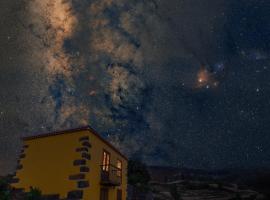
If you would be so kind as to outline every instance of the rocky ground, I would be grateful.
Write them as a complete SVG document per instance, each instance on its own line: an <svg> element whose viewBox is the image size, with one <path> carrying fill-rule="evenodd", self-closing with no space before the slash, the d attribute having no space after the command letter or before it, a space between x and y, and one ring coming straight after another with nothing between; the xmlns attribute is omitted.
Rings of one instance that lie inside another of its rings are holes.
<svg viewBox="0 0 270 200"><path fill-rule="evenodd" d="M261 194L255 191L246 189L238 189L236 185L225 185L214 183L209 183L197 181L176 181L174 182L163 183L153 182L152 181L151 186L152 194L151 195L153 200L177 200L175 199L182 200L243 200L266 200L266 198Z"/></svg>
<svg viewBox="0 0 270 200"><path fill-rule="evenodd" d="M202 171L186 170L167 168L150 168L149 171L151 175L152 179L150 184L151 188L151 193L144 199L155 200L269 200L269 197L267 193L267 189L263 191L261 188L269 188L268 182L264 182L264 186L255 187L259 185L254 183L259 180L255 179L253 180L257 180L252 182L246 179L248 177L254 176L255 172L251 174L247 173L238 176L230 172L214 172L216 173Z"/></svg>

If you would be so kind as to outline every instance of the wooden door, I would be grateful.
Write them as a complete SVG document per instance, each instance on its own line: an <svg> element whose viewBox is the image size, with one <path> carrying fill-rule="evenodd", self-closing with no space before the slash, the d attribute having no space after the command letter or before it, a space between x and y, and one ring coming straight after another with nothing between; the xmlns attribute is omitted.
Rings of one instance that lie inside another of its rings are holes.
<svg viewBox="0 0 270 200"><path fill-rule="evenodd" d="M100 195L100 200L108 200L109 198L108 199L109 192L107 188L101 188Z"/></svg>
<svg viewBox="0 0 270 200"><path fill-rule="evenodd" d="M122 190L118 189L117 192L117 200L122 200Z"/></svg>

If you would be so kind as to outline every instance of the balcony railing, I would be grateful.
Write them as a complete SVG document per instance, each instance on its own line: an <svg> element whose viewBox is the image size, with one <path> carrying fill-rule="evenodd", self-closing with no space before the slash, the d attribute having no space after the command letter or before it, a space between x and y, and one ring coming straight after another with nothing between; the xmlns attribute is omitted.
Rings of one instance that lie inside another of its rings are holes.
<svg viewBox="0 0 270 200"><path fill-rule="evenodd" d="M120 186L121 184L122 170L112 165L101 165L101 182L99 182L103 185L110 186Z"/></svg>

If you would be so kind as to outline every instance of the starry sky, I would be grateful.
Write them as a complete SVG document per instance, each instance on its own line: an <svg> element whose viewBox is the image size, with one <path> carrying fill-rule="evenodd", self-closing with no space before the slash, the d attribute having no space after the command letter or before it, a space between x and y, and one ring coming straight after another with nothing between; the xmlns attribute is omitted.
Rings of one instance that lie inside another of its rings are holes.
<svg viewBox="0 0 270 200"><path fill-rule="evenodd" d="M128 156L140 158L148 164L207 169L240 168L256 168L269 167L270 163L270 81L270 1L264 0L85 0L1 0L0 6L0 173L4 174L14 170L17 156L20 150L20 137L53 131L90 125L118 147Z"/></svg>

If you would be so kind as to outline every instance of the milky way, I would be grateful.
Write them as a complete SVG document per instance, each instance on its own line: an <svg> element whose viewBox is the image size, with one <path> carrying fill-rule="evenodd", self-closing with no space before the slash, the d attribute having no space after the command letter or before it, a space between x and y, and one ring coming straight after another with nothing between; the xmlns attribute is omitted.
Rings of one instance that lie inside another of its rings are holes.
<svg viewBox="0 0 270 200"><path fill-rule="evenodd" d="M122 0L33 0L11 1L5 0L0 4L1 32L1 95L0 148L0 167L4 169L3 173L12 171L20 146L19 137L52 131L91 125L130 157L139 157L150 164L174 165L199 168L260 167L269 165L270 150L268 146L270 139L268 135L270 117L269 112L269 56L270 51L269 6L267 2L251 0L241 1L191 0L187 1L137 0L126 1Z"/></svg>

